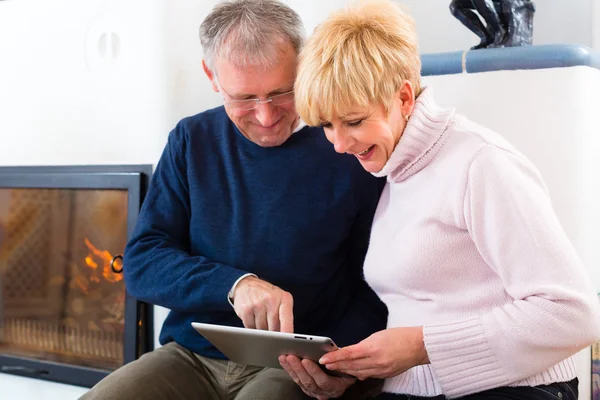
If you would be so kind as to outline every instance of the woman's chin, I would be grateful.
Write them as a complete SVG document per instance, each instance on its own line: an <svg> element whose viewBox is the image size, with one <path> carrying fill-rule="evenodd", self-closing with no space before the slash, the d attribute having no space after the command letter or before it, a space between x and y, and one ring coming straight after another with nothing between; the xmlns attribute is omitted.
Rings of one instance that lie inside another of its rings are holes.
<svg viewBox="0 0 600 400"><path fill-rule="evenodd" d="M361 165L367 172L372 173L376 173L382 170L383 166L385 166L381 163L373 160L364 161L359 159L359 161Z"/></svg>
<svg viewBox="0 0 600 400"><path fill-rule="evenodd" d="M376 173L382 170L387 160L380 147L376 145L373 145L368 153L364 155L355 155L361 165L367 172L372 173Z"/></svg>

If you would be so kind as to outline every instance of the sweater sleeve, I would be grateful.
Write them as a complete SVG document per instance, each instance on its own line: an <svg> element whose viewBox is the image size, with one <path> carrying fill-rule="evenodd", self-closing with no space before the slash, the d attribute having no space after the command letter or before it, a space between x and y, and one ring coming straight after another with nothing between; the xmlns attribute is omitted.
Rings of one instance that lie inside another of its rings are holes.
<svg viewBox="0 0 600 400"><path fill-rule="evenodd" d="M175 310L188 312L215 311L232 311L227 294L236 280L247 272L209 259L200 254L190 254L189 226L191 213L184 147L185 143L182 123L172 132L154 173L133 234L127 245L124 256L124 276L128 292L140 300Z"/></svg>
<svg viewBox="0 0 600 400"><path fill-rule="evenodd" d="M464 216L467 229L483 259L502 280L507 296L513 300L481 316L452 324L424 327L425 345L432 365L447 396L453 398L513 383L544 371L589 345L600 337L600 306L585 270L562 228L552 208L549 196L538 172L532 164L522 156L488 145L481 149L470 166L464 202Z"/></svg>

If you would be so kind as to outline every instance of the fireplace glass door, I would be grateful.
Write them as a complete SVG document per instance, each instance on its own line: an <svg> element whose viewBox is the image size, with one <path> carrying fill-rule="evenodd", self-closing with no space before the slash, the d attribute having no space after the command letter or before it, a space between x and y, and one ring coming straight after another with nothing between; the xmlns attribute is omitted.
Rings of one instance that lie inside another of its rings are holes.
<svg viewBox="0 0 600 400"><path fill-rule="evenodd" d="M138 214L140 205L141 175L129 173L118 174L72 173L4 173L0 172L0 371L70 383L90 386L107 374L142 354L147 341L143 305L127 295L122 273L122 255Z"/></svg>
<svg viewBox="0 0 600 400"><path fill-rule="evenodd" d="M114 369L123 364L124 315L125 289L122 273L113 272L122 269L121 260L116 255L123 254L127 239L127 192L122 190L58 189L31 189L12 188L0 190L0 318L0 353L105 369Z"/></svg>

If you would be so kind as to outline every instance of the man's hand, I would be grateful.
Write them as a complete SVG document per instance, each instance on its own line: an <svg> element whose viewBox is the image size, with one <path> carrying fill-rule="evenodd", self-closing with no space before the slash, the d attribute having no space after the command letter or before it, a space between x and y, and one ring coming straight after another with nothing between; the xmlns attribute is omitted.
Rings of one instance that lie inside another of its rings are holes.
<svg viewBox="0 0 600 400"><path fill-rule="evenodd" d="M340 397L345 391L350 386L356 382L356 378L334 377L327 374L313 361L306 359L301 360L297 357L292 355L283 355L278 358L280 363L283 368L308 396L322 400Z"/></svg>
<svg viewBox="0 0 600 400"><path fill-rule="evenodd" d="M235 312L243 322L244 326L247 328L293 333L293 298L291 294L263 280L252 276L248 276L240 281L236 287L232 298Z"/></svg>
<svg viewBox="0 0 600 400"><path fill-rule="evenodd" d="M318 361L328 369L340 371L363 380L370 378L378 378L382 379L396 376L417 365L428 364L429 360L423 341L423 327L407 327L405 328L392 328L377 332L357 344L327 353Z"/></svg>

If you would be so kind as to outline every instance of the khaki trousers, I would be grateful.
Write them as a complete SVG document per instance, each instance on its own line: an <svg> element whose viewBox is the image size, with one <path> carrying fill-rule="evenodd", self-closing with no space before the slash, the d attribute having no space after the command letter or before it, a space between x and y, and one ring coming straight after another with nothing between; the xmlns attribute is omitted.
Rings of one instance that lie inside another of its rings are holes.
<svg viewBox="0 0 600 400"><path fill-rule="evenodd" d="M173 342L171 342L116 370L97 384L87 393L80 398L84 400L99 400L142 399L146 400L179 399L197 400L202 399L218 400L241 399L284 399L288 400L307 399L303 392L283 370L242 365L230 361L207 358L198 355Z"/></svg>
<svg viewBox="0 0 600 400"><path fill-rule="evenodd" d="M230 361L207 358L198 355L173 342L171 342L116 370L97 384L87 393L82 396L79 400L128 400L132 399L155 400L169 399L210 400L272 400L276 399L297 400L308 398L284 370L243 365ZM353 385L342 398L347 399L354 399L370 397L366 393L373 394L373 387L365 387L361 385Z"/></svg>

